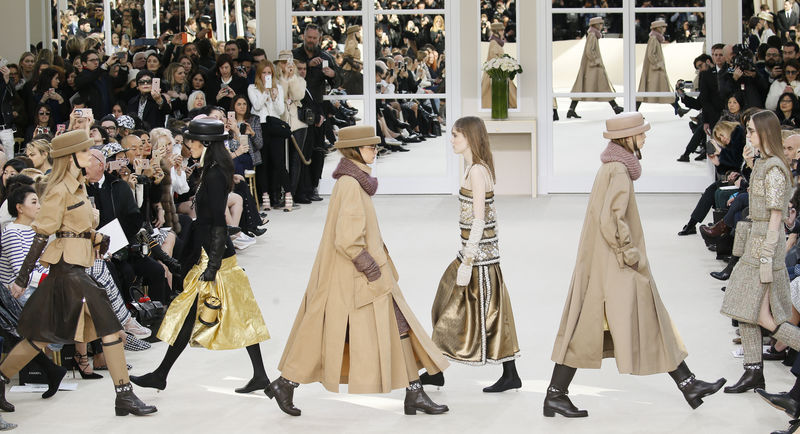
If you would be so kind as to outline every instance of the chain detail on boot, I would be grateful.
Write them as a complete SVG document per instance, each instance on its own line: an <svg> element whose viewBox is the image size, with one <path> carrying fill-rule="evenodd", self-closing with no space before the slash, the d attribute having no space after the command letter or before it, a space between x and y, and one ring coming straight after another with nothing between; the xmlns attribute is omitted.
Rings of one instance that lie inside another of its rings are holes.
<svg viewBox="0 0 800 434"><path fill-rule="evenodd" d="M134 394L132 385L129 383L115 385L116 398L115 403L115 412L117 416L125 416L129 414L133 414L137 416L141 416L157 412L157 408L154 406L148 405L143 402Z"/></svg>
<svg viewBox="0 0 800 434"><path fill-rule="evenodd" d="M281 376L266 387L265 393L270 399L274 398L279 407L283 412L292 416L300 416L302 411L293 404L293 393L295 388L298 387L298 383L288 380Z"/></svg>
<svg viewBox="0 0 800 434"><path fill-rule="evenodd" d="M546 396L543 407L543 415L547 417L554 417L556 413L560 414L565 417L571 418L586 417L588 416L588 411L578 409L571 401L568 396L568 390L562 390L552 385L548 387Z"/></svg>
<svg viewBox="0 0 800 434"><path fill-rule="evenodd" d="M441 414L450 410L446 405L435 404L425 392L420 382L418 381L412 381L406 389L406 395L404 403L404 411L406 415L415 415L417 411L421 411L427 414Z"/></svg>
<svg viewBox="0 0 800 434"><path fill-rule="evenodd" d="M763 366L762 362L757 364L744 364L744 372L738 382L731 386L725 388L724 393L742 393L757 388L765 389L765 380L763 374Z"/></svg>

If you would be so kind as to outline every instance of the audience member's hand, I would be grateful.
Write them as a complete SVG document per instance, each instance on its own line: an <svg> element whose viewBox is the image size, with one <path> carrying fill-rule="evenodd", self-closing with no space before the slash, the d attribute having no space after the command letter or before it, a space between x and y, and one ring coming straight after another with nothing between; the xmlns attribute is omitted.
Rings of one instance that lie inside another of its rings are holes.
<svg viewBox="0 0 800 434"><path fill-rule="evenodd" d="M736 67L733 72L732 74L734 81L737 81L742 77L743 73L742 69L738 67Z"/></svg>
<svg viewBox="0 0 800 434"><path fill-rule="evenodd" d="M238 184L239 183L244 181L245 179L242 175L236 174L234 174L233 177L234 183Z"/></svg>
<svg viewBox="0 0 800 434"><path fill-rule="evenodd" d="M163 208L159 208L157 212L157 218L154 220L153 225L154 228L161 228L165 222L165 212Z"/></svg>
<svg viewBox="0 0 800 434"><path fill-rule="evenodd" d="M8 83L10 78L10 71L8 67L6 66L2 66L4 67L0 67L0 74L2 74L3 78L6 83Z"/></svg>
<svg viewBox="0 0 800 434"><path fill-rule="evenodd" d="M11 293L13 297L17 299L24 293L25 289L20 286L15 283L17 282L12 282L10 288Z"/></svg>

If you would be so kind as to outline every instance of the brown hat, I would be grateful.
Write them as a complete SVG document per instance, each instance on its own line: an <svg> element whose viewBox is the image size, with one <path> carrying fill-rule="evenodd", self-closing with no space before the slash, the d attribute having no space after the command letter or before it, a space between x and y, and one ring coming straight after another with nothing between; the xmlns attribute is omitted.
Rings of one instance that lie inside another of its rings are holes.
<svg viewBox="0 0 800 434"><path fill-rule="evenodd" d="M361 30L361 26L357 25L354 25L347 28L346 33L348 35L354 33L355 33Z"/></svg>
<svg viewBox="0 0 800 434"><path fill-rule="evenodd" d="M90 139L88 134L84 129L69 131L54 138L51 143L52 148L51 157L56 158L69 155L89 148L94 145L94 141Z"/></svg>
<svg viewBox="0 0 800 434"><path fill-rule="evenodd" d="M650 124L645 121L641 113L637 112L624 112L614 116L606 121L606 130L602 135L608 139L617 139L635 136L650 129Z"/></svg>
<svg viewBox="0 0 800 434"><path fill-rule="evenodd" d="M662 19L658 19L658 20L653 21L650 26L651 31L652 30L661 27L667 27L667 23Z"/></svg>
<svg viewBox="0 0 800 434"><path fill-rule="evenodd" d="M381 141L379 137L375 135L375 128L368 125L363 125L359 126L351 126L340 129L338 135L338 139L334 147L338 149L346 148L350 148L377 144Z"/></svg>
<svg viewBox="0 0 800 434"><path fill-rule="evenodd" d="M493 22L495 23L491 23L490 28L493 31L502 31L505 29L505 25L503 23L499 22Z"/></svg>
<svg viewBox="0 0 800 434"><path fill-rule="evenodd" d="M598 16L590 19L589 24L589 25L604 24L604 20L603 17Z"/></svg>
<svg viewBox="0 0 800 434"><path fill-rule="evenodd" d="M292 51L288 50L281 50L279 53L277 61L283 61L292 62L293 60L293 55Z"/></svg>

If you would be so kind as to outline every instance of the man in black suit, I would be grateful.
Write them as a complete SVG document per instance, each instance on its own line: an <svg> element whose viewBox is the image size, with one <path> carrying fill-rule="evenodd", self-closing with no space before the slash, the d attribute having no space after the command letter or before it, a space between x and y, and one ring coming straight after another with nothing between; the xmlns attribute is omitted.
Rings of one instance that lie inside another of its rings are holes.
<svg viewBox="0 0 800 434"><path fill-rule="evenodd" d="M94 117L100 119L111 112L113 96L113 89L122 87L127 83L127 74L119 74L115 79L108 74L108 69L117 62L117 56L110 56L104 63L98 52L94 50L86 50L81 55L82 70L76 77L75 84L79 94L88 107L92 108Z"/></svg>
<svg viewBox="0 0 800 434"><path fill-rule="evenodd" d="M713 67L700 73L699 78L699 94L698 98L702 104L703 122L703 128L707 135L711 136L712 129L720 117L721 113L725 106L724 83L723 76L727 74L728 66L727 60L725 55L726 49L730 52L730 48L722 44L715 44L712 48L712 59L714 63Z"/></svg>
<svg viewBox="0 0 800 434"><path fill-rule="evenodd" d="M170 103L162 94L160 88L156 89L153 85L154 74L147 70L140 70L136 75L137 88L140 93L129 100L126 114L133 117L137 117L143 121L147 129L159 128L165 126L165 118L171 111Z"/></svg>
<svg viewBox="0 0 800 434"><path fill-rule="evenodd" d="M784 3L784 10L780 12L776 13L775 22L776 32L781 38L782 42L793 39L790 36L790 31L795 31L798 24L798 14L794 11L792 6L794 2L790 0L786 0Z"/></svg>

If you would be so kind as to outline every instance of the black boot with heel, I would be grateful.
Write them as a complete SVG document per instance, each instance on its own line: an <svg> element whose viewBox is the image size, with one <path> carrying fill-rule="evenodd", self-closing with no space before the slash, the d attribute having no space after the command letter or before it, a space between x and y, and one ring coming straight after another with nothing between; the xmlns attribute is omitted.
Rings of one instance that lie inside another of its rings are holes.
<svg viewBox="0 0 800 434"><path fill-rule="evenodd" d="M714 383L710 383L696 379L695 375L691 372L685 362L683 362L673 371L668 373L676 383L683 394L686 400L693 410L699 407L703 402L702 398L716 393L727 381L725 378L721 378Z"/></svg>
<svg viewBox="0 0 800 434"><path fill-rule="evenodd" d="M556 413L560 414L565 417L571 418L588 417L588 411L584 410L580 410L574 406L568 396L568 387L572 380L575 374L577 369L565 365L555 364L551 380L543 406L543 415L547 417L554 417Z"/></svg>
<svg viewBox="0 0 800 434"><path fill-rule="evenodd" d="M731 386L725 388L724 393L741 393L758 388L763 389L765 388L765 380L763 374L763 363L757 363L753 364L744 364L744 372L738 382Z"/></svg>
<svg viewBox="0 0 800 434"><path fill-rule="evenodd" d="M492 385L483 389L483 392L490 393L497 393L512 389L518 389L522 387L521 380L517 372L514 359L509 361L503 362L503 371L502 375L498 381Z"/></svg>

